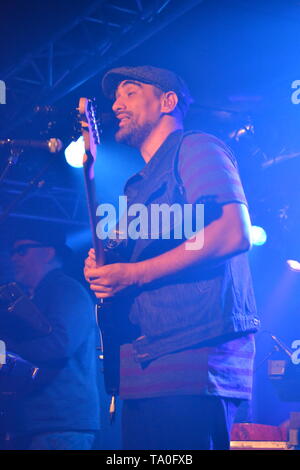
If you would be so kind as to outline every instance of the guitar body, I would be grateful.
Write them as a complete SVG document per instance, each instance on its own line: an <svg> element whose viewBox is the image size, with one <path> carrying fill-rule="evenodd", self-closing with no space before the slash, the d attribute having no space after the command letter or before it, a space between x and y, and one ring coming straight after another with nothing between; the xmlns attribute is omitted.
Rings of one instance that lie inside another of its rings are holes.
<svg viewBox="0 0 300 470"><path fill-rule="evenodd" d="M107 393L115 396L119 394L120 376L120 345L132 340L132 332L134 328L130 323L128 319L128 309L129 311L128 299L121 296L116 296L114 299L97 304L97 314L98 324L101 332L103 351L103 368L105 388Z"/></svg>
<svg viewBox="0 0 300 470"><path fill-rule="evenodd" d="M132 291L129 290L121 292L112 298L105 299L105 301L97 304L97 321L101 332L103 351L103 364L104 380L106 391L113 396L119 394L120 370L120 345L127 343L131 343L133 339L140 336L140 330L138 326L132 324L129 319L129 311L134 298ZM108 263L124 262L124 256L117 250L112 250L106 247L105 251L106 259Z"/></svg>

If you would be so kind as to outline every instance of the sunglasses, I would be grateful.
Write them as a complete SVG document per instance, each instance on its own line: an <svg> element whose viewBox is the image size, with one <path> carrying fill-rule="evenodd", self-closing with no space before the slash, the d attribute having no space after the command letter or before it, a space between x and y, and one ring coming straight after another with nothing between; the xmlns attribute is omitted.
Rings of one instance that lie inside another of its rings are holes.
<svg viewBox="0 0 300 470"><path fill-rule="evenodd" d="M32 248L38 248L46 246L46 245L39 244L27 243L28 244L23 244L18 246L10 251L10 255L13 256L16 254L22 256L26 255L29 249Z"/></svg>

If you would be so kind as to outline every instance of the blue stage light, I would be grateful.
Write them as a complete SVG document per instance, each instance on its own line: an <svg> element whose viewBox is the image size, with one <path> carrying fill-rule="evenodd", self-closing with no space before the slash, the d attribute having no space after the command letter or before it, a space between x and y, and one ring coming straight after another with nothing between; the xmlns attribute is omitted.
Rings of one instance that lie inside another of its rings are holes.
<svg viewBox="0 0 300 470"><path fill-rule="evenodd" d="M251 240L253 245L260 246L266 243L267 237L267 235L265 231L262 227L256 226L255 225L251 227Z"/></svg>
<svg viewBox="0 0 300 470"><path fill-rule="evenodd" d="M84 137L80 136L77 141L72 142L66 147L65 152L65 156L67 163L71 166L75 168L82 168L83 164L83 157L85 153L84 143L83 138Z"/></svg>
<svg viewBox="0 0 300 470"><path fill-rule="evenodd" d="M296 272L300 272L300 262L296 260L289 259L288 261L287 259L287 263L290 269L291 270Z"/></svg>

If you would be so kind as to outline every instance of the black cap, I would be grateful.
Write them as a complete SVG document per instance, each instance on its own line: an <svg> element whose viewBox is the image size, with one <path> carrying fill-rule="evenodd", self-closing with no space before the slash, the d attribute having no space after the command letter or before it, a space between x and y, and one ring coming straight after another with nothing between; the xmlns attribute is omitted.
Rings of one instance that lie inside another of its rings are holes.
<svg viewBox="0 0 300 470"><path fill-rule="evenodd" d="M144 66L139 66L133 67L127 66L111 69L105 74L102 80L102 89L105 96L110 99L113 99L117 87L121 81L129 79L156 86L165 92L170 91L174 91L178 97L178 104L184 116L188 110L189 106L193 101L193 99L188 88L183 79L172 71L151 66L146 65Z"/></svg>
<svg viewBox="0 0 300 470"><path fill-rule="evenodd" d="M22 226L18 225L14 227L13 232L10 237L11 244L21 240L31 240L39 243L43 246L48 246L55 248L57 255L61 260L63 262L67 262L73 253L70 247L66 246L66 235L65 230L58 225L44 222L27 222Z"/></svg>

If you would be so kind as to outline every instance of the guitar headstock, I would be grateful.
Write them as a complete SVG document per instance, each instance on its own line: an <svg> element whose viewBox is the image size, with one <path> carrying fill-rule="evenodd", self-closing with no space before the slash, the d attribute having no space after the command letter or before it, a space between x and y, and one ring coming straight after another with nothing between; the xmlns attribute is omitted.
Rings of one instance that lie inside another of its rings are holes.
<svg viewBox="0 0 300 470"><path fill-rule="evenodd" d="M93 101L87 98L82 97L84 98L80 98L78 108L79 115L81 128L81 132L84 140L85 152L84 159L83 163L90 163L91 165L95 162L97 153L97 145L100 144L100 135L97 122L95 108Z"/></svg>

